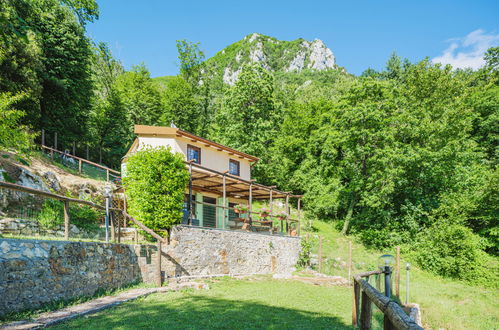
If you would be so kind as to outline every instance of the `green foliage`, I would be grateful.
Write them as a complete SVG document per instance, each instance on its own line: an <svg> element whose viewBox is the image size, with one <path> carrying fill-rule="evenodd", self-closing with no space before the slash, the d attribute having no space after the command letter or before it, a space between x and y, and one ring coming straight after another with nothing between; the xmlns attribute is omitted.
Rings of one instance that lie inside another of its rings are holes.
<svg viewBox="0 0 499 330"><path fill-rule="evenodd" d="M303 238L301 240L301 249L299 254L298 261L297 263L299 267L306 267L310 266L311 256L311 243L307 240Z"/></svg>
<svg viewBox="0 0 499 330"><path fill-rule="evenodd" d="M199 105L195 97L194 91L192 87L185 79L179 76L169 79L165 84L165 89L162 94L162 99L165 111L160 120L164 125L169 126L172 121L175 125L175 126L190 132L197 132L202 125L201 121L205 118L201 117Z"/></svg>
<svg viewBox="0 0 499 330"><path fill-rule="evenodd" d="M63 208L63 204L62 202L50 199L46 199L43 204L42 209L38 216L38 221L42 228L49 229L54 229L63 224L64 224Z"/></svg>
<svg viewBox="0 0 499 330"><path fill-rule="evenodd" d="M102 211L99 211L89 206L83 206L72 204L71 203L69 211L70 224L76 225L79 229L90 230L96 230L98 227L98 222L104 215ZM64 224L64 203L60 201L51 199L48 199L43 202L42 208L38 216L38 221L41 226L46 229L55 229Z"/></svg>
<svg viewBox="0 0 499 330"><path fill-rule="evenodd" d="M20 95L13 96L8 93L0 93L0 150L14 150L26 154L33 148L33 139L35 135L29 132L27 127L21 124L21 119L26 115L23 111L15 109L15 104L24 97Z"/></svg>
<svg viewBox="0 0 499 330"><path fill-rule="evenodd" d="M3 1L0 22L13 27L2 34L0 52L0 92L22 93L26 96L18 105L18 109L27 113L22 121L38 131L44 128L47 133L58 132L59 145L67 145L85 136L93 86L90 72L91 54L90 43L84 34L84 30L72 11L96 13L97 7L94 1L68 0L64 4L56 0L36 0L32 1L21 0L17 1Z"/></svg>
<svg viewBox="0 0 499 330"><path fill-rule="evenodd" d="M198 85L201 75L200 69L205 57L203 52L199 48L200 43L193 43L186 40L177 40L176 44L178 52L178 56L180 63L180 73L184 79L188 82L193 86Z"/></svg>
<svg viewBox="0 0 499 330"><path fill-rule="evenodd" d="M494 282L494 277L497 276L497 269L487 267L487 259L486 255L482 250L482 240L468 228L459 224L437 223L418 235L417 240L415 244L407 247L407 251L412 251L412 255L415 261L419 264L421 268L428 270L440 275L464 280L475 283L489 285Z"/></svg>
<svg viewBox="0 0 499 330"><path fill-rule="evenodd" d="M265 182L266 169L267 147L271 144L276 132L276 125L279 114L274 103L274 94L273 78L271 74L260 66L256 65L246 65L243 69L235 86L227 91L222 108L217 116L212 138L220 143L265 159L254 167L254 176Z"/></svg>
<svg viewBox="0 0 499 330"><path fill-rule="evenodd" d="M114 85L116 92L127 110L127 117L130 125L136 124L149 125L157 123L163 111L159 89L150 77L150 74L144 64L133 67L132 71L126 72L118 77ZM133 132L132 127L130 127L130 134Z"/></svg>
<svg viewBox="0 0 499 330"><path fill-rule="evenodd" d="M189 179L189 175L185 167L182 155L171 152L170 148L160 147L141 150L131 156L127 161L126 174L123 180L128 198L128 209L131 215L148 227L161 235L158 231L170 230L173 225L179 222L182 216L182 210L184 201L185 189Z"/></svg>

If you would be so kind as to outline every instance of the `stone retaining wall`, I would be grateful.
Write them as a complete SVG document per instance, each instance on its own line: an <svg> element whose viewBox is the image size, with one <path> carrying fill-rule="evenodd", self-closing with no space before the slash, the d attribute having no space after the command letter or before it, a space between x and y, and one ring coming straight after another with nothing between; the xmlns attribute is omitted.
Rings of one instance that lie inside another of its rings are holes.
<svg viewBox="0 0 499 330"><path fill-rule="evenodd" d="M64 225L57 226L53 229L44 229L37 221L15 218L2 218L0 221L0 234L8 234L24 236L43 236L64 237ZM74 237L95 239L99 239L99 231L93 232L80 229L73 224L69 224L70 233L70 237Z"/></svg>
<svg viewBox="0 0 499 330"><path fill-rule="evenodd" d="M5 239L0 239L0 315L10 312L36 308L50 301L71 299L80 296L92 295L99 289L113 289L138 281L154 283L156 276L157 247L153 245L134 245L81 242ZM162 247L162 273L164 279L175 276L198 275L287 273L292 271L297 261L300 245L300 238L272 236L252 233L213 230L178 226L173 229L171 245Z"/></svg>

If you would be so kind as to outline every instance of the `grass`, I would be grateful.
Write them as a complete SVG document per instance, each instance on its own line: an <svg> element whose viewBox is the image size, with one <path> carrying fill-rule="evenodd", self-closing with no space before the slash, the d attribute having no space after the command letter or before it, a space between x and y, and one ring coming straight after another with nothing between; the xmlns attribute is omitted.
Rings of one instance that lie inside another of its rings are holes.
<svg viewBox="0 0 499 330"><path fill-rule="evenodd" d="M12 313L7 314L1 317L0 318L0 325L10 322L37 318L41 314L46 312L55 311L66 307L75 305L83 303L100 297L112 295L117 295L121 293L132 289L154 287L148 284L142 283L132 283L134 284L127 285L117 289L109 290L100 290L96 291L94 295L90 296L86 296L78 297L72 299L55 301L45 304L42 308L38 309Z"/></svg>
<svg viewBox="0 0 499 330"><path fill-rule="evenodd" d="M36 240L61 241L84 242L88 242L105 243L105 236L99 239L93 238L86 238L70 237L66 239L60 236L42 236L44 235L36 236L29 236L10 234L0 233L0 238L11 239ZM123 240L123 238L119 244L150 245L156 243L152 242L149 242L140 238L138 242L131 240ZM117 240L114 241L110 239L109 242L111 244L118 244Z"/></svg>
<svg viewBox="0 0 499 330"><path fill-rule="evenodd" d="M268 277L263 277L256 280L246 280L226 279L210 283L210 290L192 290L155 294L88 317L83 317L55 327L57 329L77 328L82 329L135 329L139 328L154 329L276 329L350 329L350 304L337 304L341 301L351 302L350 289L345 287L320 287L289 280L273 280Z"/></svg>
<svg viewBox="0 0 499 330"><path fill-rule="evenodd" d="M411 264L410 277L409 302L420 304L422 311L422 317L425 328L438 329L499 329L499 301L497 297L497 290L470 285L464 282L440 277L422 270ZM323 255L326 260L323 272L334 275L348 276L348 268L341 266L341 261L348 262L349 248L349 242L352 241L352 257L354 269L353 274L376 269L378 257L385 253L395 255L395 250L378 251L365 249L362 244L358 243L351 237L344 237L328 223L316 221L314 225L315 231L309 231L309 237L312 243L312 249L314 253L318 253L318 235L323 236ZM401 300L405 301L406 274L405 267L406 261L402 255L401 262L402 266L400 292Z"/></svg>

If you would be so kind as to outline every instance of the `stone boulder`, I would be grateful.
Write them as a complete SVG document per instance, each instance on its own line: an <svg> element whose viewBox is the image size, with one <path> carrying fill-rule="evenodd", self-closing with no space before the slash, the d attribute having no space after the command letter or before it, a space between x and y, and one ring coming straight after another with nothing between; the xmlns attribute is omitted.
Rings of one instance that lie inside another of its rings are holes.
<svg viewBox="0 0 499 330"><path fill-rule="evenodd" d="M49 191L48 187L47 187L43 181L39 176L35 174L30 171L23 168L19 168L21 169L21 173L16 183L23 186L31 188L40 190Z"/></svg>
<svg viewBox="0 0 499 330"><path fill-rule="evenodd" d="M43 176L45 179L49 187L55 191L58 192L61 190L61 186L59 180L54 172L50 171L43 173Z"/></svg>

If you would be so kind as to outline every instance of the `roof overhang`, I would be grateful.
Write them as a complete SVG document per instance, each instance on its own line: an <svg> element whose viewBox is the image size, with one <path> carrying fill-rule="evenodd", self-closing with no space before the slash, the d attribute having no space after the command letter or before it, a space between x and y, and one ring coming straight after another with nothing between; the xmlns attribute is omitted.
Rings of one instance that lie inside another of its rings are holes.
<svg viewBox="0 0 499 330"><path fill-rule="evenodd" d="M193 142L198 142L202 144L206 147L212 147L219 151L224 151L231 155L236 155L240 158L246 159L251 162L256 162L260 159L256 157L237 150L223 145L207 139L197 136L193 134L174 127L156 126L139 125L135 125L134 131L139 137L144 136L155 136L182 137L187 139Z"/></svg>

